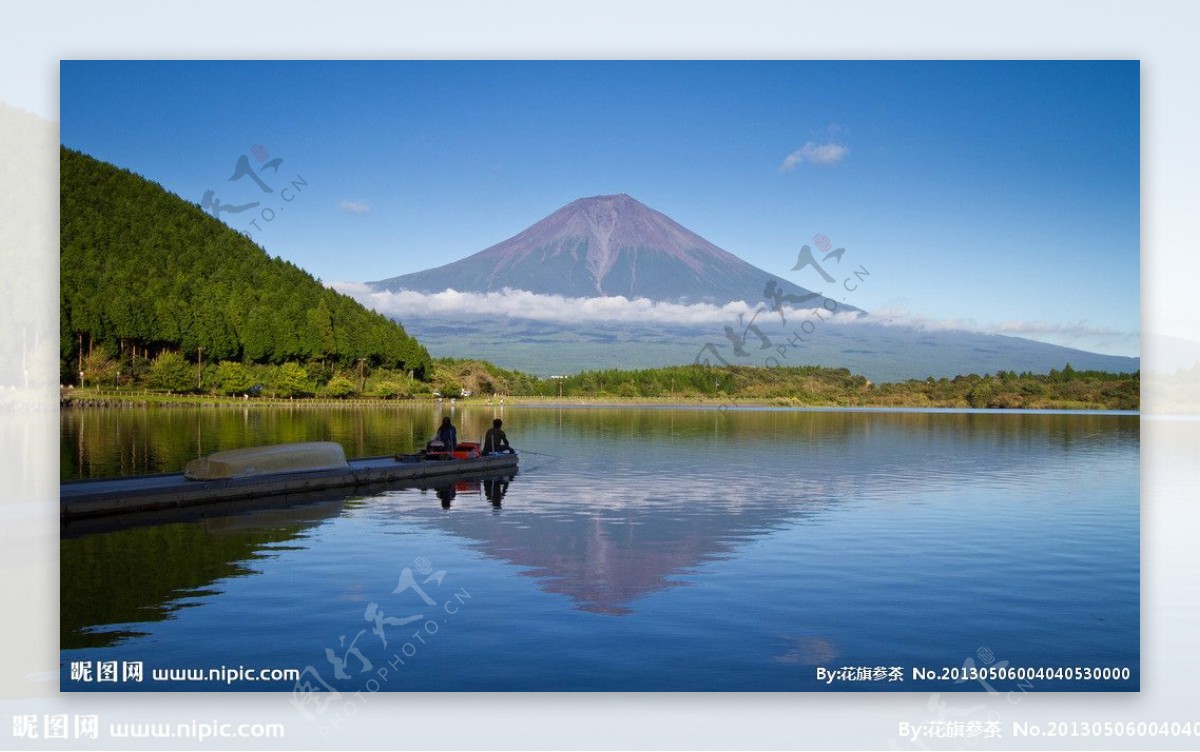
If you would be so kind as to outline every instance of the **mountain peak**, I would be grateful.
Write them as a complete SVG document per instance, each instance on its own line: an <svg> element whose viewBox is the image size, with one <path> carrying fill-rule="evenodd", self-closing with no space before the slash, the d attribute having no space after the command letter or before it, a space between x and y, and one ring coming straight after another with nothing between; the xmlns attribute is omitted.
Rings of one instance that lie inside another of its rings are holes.
<svg viewBox="0 0 1200 752"><path fill-rule="evenodd" d="M571 203L574 204L600 202L629 202L641 206L645 206L639 202L628 194L623 193L617 194L607 194L581 198Z"/></svg>
<svg viewBox="0 0 1200 752"><path fill-rule="evenodd" d="M761 301L765 284L773 280L787 294L806 295L808 291L751 265L625 193L580 198L569 203L514 236L469 257L438 268L371 283L383 289L433 293L452 288L461 292L489 292L508 288L571 297L623 296L661 301L726 303L737 300Z"/></svg>

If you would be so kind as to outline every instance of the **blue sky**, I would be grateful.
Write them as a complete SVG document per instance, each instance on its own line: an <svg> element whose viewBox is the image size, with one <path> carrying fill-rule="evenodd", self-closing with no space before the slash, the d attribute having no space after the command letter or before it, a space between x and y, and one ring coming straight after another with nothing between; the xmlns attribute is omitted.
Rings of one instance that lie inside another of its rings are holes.
<svg viewBox="0 0 1200 752"><path fill-rule="evenodd" d="M195 203L210 189L224 204L261 204L221 218L327 282L376 280L447 263L505 239L577 197L625 192L757 266L817 290L821 280L791 272L799 248L819 232L847 250L844 260L872 271L851 303L866 310L926 322L998 331L1114 354L1137 355L1139 316L1139 64L1135 62L63 62L61 70L61 142L141 174ZM228 181L242 155L275 194L265 194L248 178ZM299 177L304 182L283 202L282 188ZM280 158L277 174L263 165Z"/></svg>

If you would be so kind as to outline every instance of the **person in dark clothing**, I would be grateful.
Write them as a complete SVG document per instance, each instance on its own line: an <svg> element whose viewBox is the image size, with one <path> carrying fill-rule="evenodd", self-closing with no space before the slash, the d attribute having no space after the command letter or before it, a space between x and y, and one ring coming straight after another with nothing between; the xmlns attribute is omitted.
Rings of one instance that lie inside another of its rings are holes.
<svg viewBox="0 0 1200 752"><path fill-rule="evenodd" d="M443 418L441 425L438 430L435 439L441 441L447 452L454 452L457 445L457 432L451 421L449 416Z"/></svg>
<svg viewBox="0 0 1200 752"><path fill-rule="evenodd" d="M501 427L503 423L501 419L497 418L493 420L493 427L487 431L482 442L482 454L486 455L503 452L511 453L514 451L510 445L505 433Z"/></svg>

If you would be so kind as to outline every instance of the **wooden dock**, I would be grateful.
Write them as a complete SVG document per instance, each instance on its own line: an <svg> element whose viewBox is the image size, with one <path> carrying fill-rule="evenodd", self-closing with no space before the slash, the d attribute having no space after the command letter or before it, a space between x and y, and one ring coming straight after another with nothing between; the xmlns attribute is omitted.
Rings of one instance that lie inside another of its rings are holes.
<svg viewBox="0 0 1200 752"><path fill-rule="evenodd" d="M399 461L391 456L349 460L345 468L200 481L186 479L182 473L162 474L63 482L60 488L60 519L65 520L137 512L156 511L256 498L409 481L424 481L423 486L442 478L449 482L463 476L515 474L518 463L518 454L498 454L467 460L439 460Z"/></svg>

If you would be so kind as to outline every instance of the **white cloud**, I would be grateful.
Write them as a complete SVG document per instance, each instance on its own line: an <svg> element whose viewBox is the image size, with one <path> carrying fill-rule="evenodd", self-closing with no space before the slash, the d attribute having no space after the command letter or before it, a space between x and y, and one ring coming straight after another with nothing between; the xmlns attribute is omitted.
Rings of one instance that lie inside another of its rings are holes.
<svg viewBox="0 0 1200 752"><path fill-rule="evenodd" d="M912 327L931 330L962 330L980 333L1011 335L1015 336L1058 335L1097 337L1123 337L1136 336L1137 332L1125 331L1090 324L1085 320L1062 323L1011 320L1001 322L981 323L971 319L937 319L909 312L902 309L881 308L873 311L868 319L861 319L865 323Z"/></svg>
<svg viewBox="0 0 1200 752"><path fill-rule="evenodd" d="M832 165L842 160L850 152L847 147L833 143L819 144L810 140L804 146L788 155L780 166L780 172L790 172L799 164L806 163L821 165Z"/></svg>
<svg viewBox="0 0 1200 752"><path fill-rule="evenodd" d="M499 292L477 293L448 290L432 294L409 291L378 291L363 283L335 282L329 286L382 314L400 319L411 316L506 316L531 320L576 323L606 321L693 325L716 325L736 323L740 313L749 321L759 306L744 302L733 302L719 306L705 303L685 304L652 301L644 298L630 299L620 296L577 298L540 294L507 288ZM804 313L785 307L785 313L789 318ZM777 314L764 311L759 318ZM827 310L821 312L829 319Z"/></svg>
<svg viewBox="0 0 1200 752"><path fill-rule="evenodd" d="M670 325L737 326L740 314L747 325L763 303L733 302L722 305L657 302L643 298L629 299L622 296L574 298L509 289L487 293L460 292L450 289L432 295L411 291L380 291L362 283L334 282L328 286L384 315L402 320L409 317L432 317L441 318L499 316L558 323L631 322ZM864 316L852 312L831 314L824 308L795 309L785 306L783 312L789 322L818 319L828 324L897 326L933 331L953 331L1014 336L1090 351L1120 355L1137 354L1139 331L1123 331L1082 321L1059 323L1028 321L979 322L972 319L938 319L892 308L877 309ZM755 320L761 325L778 322L778 314L764 309Z"/></svg>
<svg viewBox="0 0 1200 752"><path fill-rule="evenodd" d="M371 208L367 202L363 201L341 200L338 205L340 209L351 213L360 214L369 212Z"/></svg>
<svg viewBox="0 0 1200 752"><path fill-rule="evenodd" d="M1041 321L1028 321L1012 320L996 322L979 322L973 319L937 319L898 309L883 308L873 310L869 316L856 319L846 319L846 323L857 323L909 327L933 331L965 331L974 333L1013 336L1095 352L1122 355L1137 355L1140 332L1136 330L1121 330L1093 324L1085 320L1057 323Z"/></svg>

